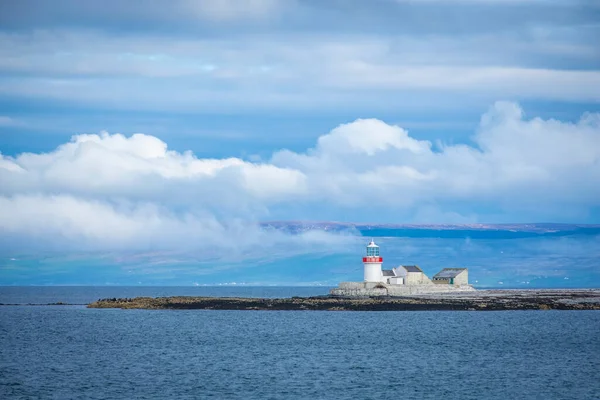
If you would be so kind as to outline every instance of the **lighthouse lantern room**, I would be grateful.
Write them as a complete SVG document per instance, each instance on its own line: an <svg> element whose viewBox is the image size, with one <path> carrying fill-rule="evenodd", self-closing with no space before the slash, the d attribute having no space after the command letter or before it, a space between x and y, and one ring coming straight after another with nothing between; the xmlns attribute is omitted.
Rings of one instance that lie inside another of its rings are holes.
<svg viewBox="0 0 600 400"><path fill-rule="evenodd" d="M363 259L364 269L364 282L383 282L382 267L383 258L380 255L379 246L376 245L372 239L366 249L366 255Z"/></svg>

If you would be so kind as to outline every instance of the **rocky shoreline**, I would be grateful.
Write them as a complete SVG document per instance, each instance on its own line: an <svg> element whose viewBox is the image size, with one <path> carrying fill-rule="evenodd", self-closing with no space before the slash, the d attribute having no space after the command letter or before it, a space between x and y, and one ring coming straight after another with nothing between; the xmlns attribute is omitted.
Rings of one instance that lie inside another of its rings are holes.
<svg viewBox="0 0 600 400"><path fill-rule="evenodd" d="M600 289L587 289L557 290L545 289L543 290L482 290L460 293L442 293L397 297L337 297L327 296L280 298L197 297L182 296L154 298L146 297L101 299L88 305L88 308L155 309L250 310L312 310L335 311L409 311L442 310L485 311L516 310L600 310Z"/></svg>

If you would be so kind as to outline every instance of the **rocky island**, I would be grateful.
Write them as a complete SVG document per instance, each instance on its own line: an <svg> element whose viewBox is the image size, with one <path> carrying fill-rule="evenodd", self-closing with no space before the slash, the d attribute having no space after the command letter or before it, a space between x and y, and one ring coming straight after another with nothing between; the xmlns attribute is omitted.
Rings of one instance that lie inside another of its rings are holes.
<svg viewBox="0 0 600 400"><path fill-rule="evenodd" d="M438 310L490 311L507 310L600 310L600 289L545 289L541 290L481 290L470 292L440 293L397 297L388 296L356 297L325 296L280 298L199 297L182 296L153 298L147 297L102 299L88 305L89 308L154 309L170 309L174 310L193 309L216 310L313 310L336 311L405 311Z"/></svg>
<svg viewBox="0 0 600 400"><path fill-rule="evenodd" d="M389 311L432 310L480 310L484 311L505 310L600 310L600 289L483 290L477 290L468 283L468 268L444 268L430 279L417 265L408 266L404 265L387 270L382 269L383 260L379 248L372 239L366 247L366 254L362 259L364 266L364 280L360 282L342 282L335 288L331 289L329 295L309 297L270 298L212 297L188 297L184 296L152 298L148 297L102 299L88 305L89 308L156 309L269 310L315 310L338 311Z"/></svg>

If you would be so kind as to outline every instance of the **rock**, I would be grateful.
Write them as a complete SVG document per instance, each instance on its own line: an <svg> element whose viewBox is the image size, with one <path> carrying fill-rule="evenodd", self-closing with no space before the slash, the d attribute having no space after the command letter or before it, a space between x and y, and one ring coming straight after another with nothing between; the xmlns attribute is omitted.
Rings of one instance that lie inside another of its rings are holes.
<svg viewBox="0 0 600 400"><path fill-rule="evenodd" d="M191 297L181 296L154 298L147 297L102 299L88 305L89 308L156 309L204 309L227 310L275 310L384 311L437 310L545 310L553 309L570 310L600 310L600 289L553 290L492 290L428 294L396 297L392 296L352 297L329 296L281 298L277 299L209 297Z"/></svg>

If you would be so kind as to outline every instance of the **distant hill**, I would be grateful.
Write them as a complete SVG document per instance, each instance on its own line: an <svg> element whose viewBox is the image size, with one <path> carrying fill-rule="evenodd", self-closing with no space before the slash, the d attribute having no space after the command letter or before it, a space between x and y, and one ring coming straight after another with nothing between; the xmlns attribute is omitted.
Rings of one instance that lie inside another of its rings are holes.
<svg viewBox="0 0 600 400"><path fill-rule="evenodd" d="M316 230L352 234L375 237L426 237L449 238L461 238L468 237L475 238L490 239L519 238L549 236L594 235L600 235L600 225L552 223L492 224L376 224L323 221L271 221L261 223L262 228L279 230L294 234Z"/></svg>

